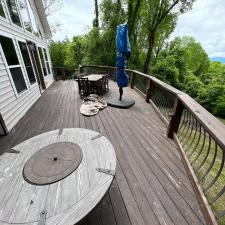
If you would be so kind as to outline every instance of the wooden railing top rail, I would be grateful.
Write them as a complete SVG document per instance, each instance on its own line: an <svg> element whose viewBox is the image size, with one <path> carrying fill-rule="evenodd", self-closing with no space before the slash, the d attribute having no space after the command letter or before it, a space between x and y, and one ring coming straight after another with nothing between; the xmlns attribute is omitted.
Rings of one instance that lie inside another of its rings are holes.
<svg viewBox="0 0 225 225"><path fill-rule="evenodd" d="M225 149L225 126L216 118L203 107L188 95L185 93L173 87L158 79L154 77L135 70L126 69L127 72L131 72L146 78L153 82L157 85L165 89L171 93L172 94L176 95L177 99L179 99L193 114L196 118L204 127L211 135L220 146L223 149ZM101 68L110 69L116 69L116 67L105 66L93 65L82 65L81 67Z"/></svg>
<svg viewBox="0 0 225 225"><path fill-rule="evenodd" d="M189 109L190 111L195 117L202 125L207 131L215 140L220 147L225 151L225 125L215 117L203 107L187 94L181 94L183 95L178 95L178 97L185 107Z"/></svg>
<svg viewBox="0 0 225 225"><path fill-rule="evenodd" d="M139 75L146 78L152 80L150 81L156 82L154 83L164 88L172 94L177 95L175 94L180 94L184 93L175 88L158 79L157 78L150 75L148 75L138 71L129 69L126 69L127 72L131 72ZM92 65L81 65L80 67L96 68L109 69L116 69L116 67L108 66Z"/></svg>

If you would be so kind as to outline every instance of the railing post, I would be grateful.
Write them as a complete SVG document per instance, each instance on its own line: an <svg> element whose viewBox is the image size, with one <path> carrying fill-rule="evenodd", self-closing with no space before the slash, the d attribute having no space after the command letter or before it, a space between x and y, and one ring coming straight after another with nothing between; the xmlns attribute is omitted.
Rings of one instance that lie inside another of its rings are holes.
<svg viewBox="0 0 225 225"><path fill-rule="evenodd" d="M177 98L175 101L173 108L173 114L169 123L167 135L168 137L173 139L173 134L176 133L177 133L179 126L181 120L182 114L184 107L181 101Z"/></svg>
<svg viewBox="0 0 225 225"><path fill-rule="evenodd" d="M151 97L153 89L153 82L149 77L149 82L147 90L146 101L148 103L149 103L149 99L151 99Z"/></svg>
<svg viewBox="0 0 225 225"><path fill-rule="evenodd" d="M135 88L134 87L134 74L135 73L131 72L130 85L131 89Z"/></svg>
<svg viewBox="0 0 225 225"><path fill-rule="evenodd" d="M79 67L80 71L80 75L82 73L84 73L84 69L83 65L81 65Z"/></svg>

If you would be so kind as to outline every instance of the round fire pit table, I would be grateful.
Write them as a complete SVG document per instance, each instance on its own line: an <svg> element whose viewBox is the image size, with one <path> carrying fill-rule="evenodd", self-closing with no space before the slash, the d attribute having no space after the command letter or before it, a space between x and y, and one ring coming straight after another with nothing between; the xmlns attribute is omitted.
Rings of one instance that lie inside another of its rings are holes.
<svg viewBox="0 0 225 225"><path fill-rule="evenodd" d="M108 190L115 175L116 163L116 156L112 145L107 138L94 131L77 128L64 129L56 130L36 136L19 144L0 157L0 224L56 225L74 225L87 215L99 202Z"/></svg>

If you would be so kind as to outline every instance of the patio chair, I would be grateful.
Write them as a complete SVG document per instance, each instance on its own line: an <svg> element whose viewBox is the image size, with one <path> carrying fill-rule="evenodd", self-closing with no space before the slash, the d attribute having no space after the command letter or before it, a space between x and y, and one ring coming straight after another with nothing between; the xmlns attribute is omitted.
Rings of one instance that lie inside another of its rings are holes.
<svg viewBox="0 0 225 225"><path fill-rule="evenodd" d="M96 82L95 83L93 87L93 92L96 94L103 94L104 90L104 80L103 82L104 75L101 79Z"/></svg>
<svg viewBox="0 0 225 225"><path fill-rule="evenodd" d="M89 95L91 92L91 86L89 81L88 78L86 78L78 77L78 82L79 94L83 97Z"/></svg>
<svg viewBox="0 0 225 225"><path fill-rule="evenodd" d="M106 75L102 77L102 90L105 94L107 90L107 84L108 80L107 75Z"/></svg>
<svg viewBox="0 0 225 225"><path fill-rule="evenodd" d="M109 89L109 84L108 86L110 74L106 74L105 77L105 83L106 91L110 90Z"/></svg>

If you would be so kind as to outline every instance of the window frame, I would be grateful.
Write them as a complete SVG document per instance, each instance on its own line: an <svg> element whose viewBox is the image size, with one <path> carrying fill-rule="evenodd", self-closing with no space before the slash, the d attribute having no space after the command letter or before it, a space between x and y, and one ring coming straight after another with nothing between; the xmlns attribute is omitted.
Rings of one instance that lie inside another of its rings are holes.
<svg viewBox="0 0 225 225"><path fill-rule="evenodd" d="M47 72L47 67L44 55L43 51L43 47L39 45L35 45L37 46L37 50L40 62L42 70L44 77L44 78L48 77L49 74ZM42 55L43 56L43 60L45 65L46 70L46 74L45 76L44 71L41 58L39 50L40 47Z"/></svg>
<svg viewBox="0 0 225 225"><path fill-rule="evenodd" d="M24 69L27 80L28 85L29 83L29 88L31 88L36 85L37 85L37 76L36 72L34 68L33 62L31 58L30 52L28 48L26 40L22 39L16 38L16 42L18 43L16 43L18 47L21 60L23 68ZM28 51L28 53L31 63L32 68L34 73L35 81L35 82L31 84L30 81L26 68L26 66L24 62L23 56L20 48L19 42L21 42L25 43Z"/></svg>
<svg viewBox="0 0 225 225"><path fill-rule="evenodd" d="M11 25L16 27L16 28L24 30L25 29L24 26L21 16L20 12L20 8L18 4L18 2L19 1L15 0L16 7L18 14L21 26L18 25L13 22L11 16L10 11L9 11L7 3L6 4L7 13L9 17L9 20ZM9 0L5 0L7 1Z"/></svg>
<svg viewBox="0 0 225 225"><path fill-rule="evenodd" d="M0 20L4 21L5 23L7 20L7 15L6 8L7 8L6 4L4 0L0 0L2 4L3 11L5 15L5 17L1 16L0 15Z"/></svg>
<svg viewBox="0 0 225 225"><path fill-rule="evenodd" d="M17 39L15 37L8 35L4 34L6 33L1 33L1 35L12 40L15 50L18 60L19 65L13 65L9 66L5 56L4 50L3 49L1 43L0 44L0 51L7 73L8 76L14 93L16 98L18 98L22 96L28 92L29 90L27 81L27 77L25 76L24 75L24 71L21 64L20 56L18 55L17 44ZM10 68L17 68L20 67L24 80L26 88L26 89L18 93L11 73Z"/></svg>
<svg viewBox="0 0 225 225"><path fill-rule="evenodd" d="M34 36L34 37L38 38L43 39L42 36L39 26L39 24L37 20L34 12L30 2L29 0L25 0L27 4L28 12L30 19L32 27L32 33ZM37 29L37 31L38 35L35 34L35 32L32 21L31 17L33 16L34 18L34 22ZM33 15L31 15L32 12ZM28 31L27 31L27 32L31 33ZM31 13L30 12L31 10Z"/></svg>
<svg viewBox="0 0 225 225"><path fill-rule="evenodd" d="M29 18L31 26L31 31L27 30L25 27L24 22L22 16L20 5L20 1L19 3L20 0L14 0L18 3L17 4L19 11L20 19L22 23L22 27L25 32L29 34L33 34L34 36L34 32L33 25L32 25L30 13L28 9L28 4L29 4L27 0L25 0L27 8L27 11Z"/></svg>
<svg viewBox="0 0 225 225"><path fill-rule="evenodd" d="M47 71L48 73L48 68L47 70L48 66L47 68L47 62L49 66L49 70L50 70L48 74L46 75L48 76L52 74L50 63L50 62L47 49L48 48L44 47L43 46L42 51L44 55L44 58L46 66ZM45 54L44 49L46 52L47 59L45 58Z"/></svg>

